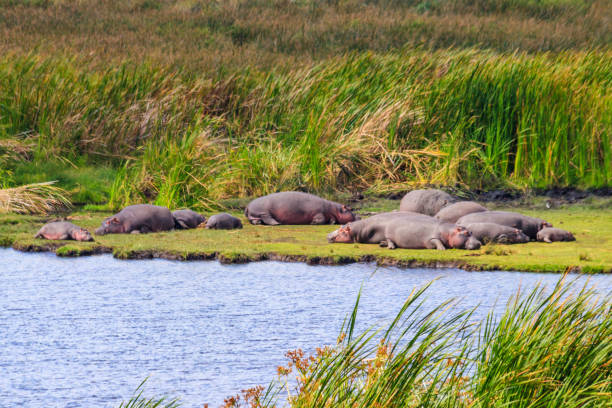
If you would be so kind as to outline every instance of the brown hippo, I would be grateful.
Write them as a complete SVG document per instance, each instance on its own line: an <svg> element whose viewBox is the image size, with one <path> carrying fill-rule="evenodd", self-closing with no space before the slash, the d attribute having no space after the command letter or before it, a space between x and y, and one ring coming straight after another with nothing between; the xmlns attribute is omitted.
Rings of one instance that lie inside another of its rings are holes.
<svg viewBox="0 0 612 408"><path fill-rule="evenodd" d="M433 216L437 213L444 207L457 201L456 198L443 191L435 189L424 189L420 190L414 190L406 194L402 199L400 203L400 211L410 211Z"/></svg>
<svg viewBox="0 0 612 408"><path fill-rule="evenodd" d="M404 218L396 221L388 223L385 229L385 238L388 249L400 248L413 249L433 249L444 250L447 248L454 248L477 249L481 246L480 242L472 237L470 233L466 228L449 223L434 223L415 218L413 219Z"/></svg>
<svg viewBox="0 0 612 408"><path fill-rule="evenodd" d="M145 233L171 230L174 228L175 222L170 211L164 207L146 204L139 204L126 207L116 214L105 219L102 223L101 227L96 230L94 234L101 235L112 233Z"/></svg>
<svg viewBox="0 0 612 408"><path fill-rule="evenodd" d="M62 221L60 222L51 222L46 224L39 230L35 236L35 238L42 238L50 240L65 240L88 241L93 241L91 234L85 229L77 226L69 222Z"/></svg>
<svg viewBox="0 0 612 408"><path fill-rule="evenodd" d="M460 218L465 215L472 213L488 211L487 208L475 202L471 201L461 201L446 206L439 211L434 217L442 222L454 223Z"/></svg>
<svg viewBox="0 0 612 408"><path fill-rule="evenodd" d="M437 223L437 220L427 215L410 212L397 211L378 214L365 219L352 222L341 227L327 236L328 242L335 243L349 243L354 242L374 244L378 244L385 240L384 232L388 223L402 218L411 217L426 220Z"/></svg>
<svg viewBox="0 0 612 408"><path fill-rule="evenodd" d="M257 198L250 202L245 210L245 215L251 224L257 224L276 225L285 224L296 225L319 224L345 224L357 219L347 206L321 198L311 194L300 192L280 192Z"/></svg>
<svg viewBox="0 0 612 408"><path fill-rule="evenodd" d="M538 231L545 227L552 227L552 225L546 221L541 219L528 216L518 213L502 211L483 211L485 212L480 212L468 214L458 219L456 223L457 225L466 226L475 223L493 223L519 229L523 232L531 239L536 239Z"/></svg>
<svg viewBox="0 0 612 408"><path fill-rule="evenodd" d="M474 223L465 226L474 238L485 244L491 242L505 244L525 243L530 241L528 236L524 234L521 230L503 225L491 223Z"/></svg>
<svg viewBox="0 0 612 408"><path fill-rule="evenodd" d="M243 228L241 220L227 213L222 213L211 216L206 223L206 229L239 229Z"/></svg>
<svg viewBox="0 0 612 408"><path fill-rule="evenodd" d="M184 209L180 210L176 210L172 212L172 216L175 222L175 229L191 229L196 228L202 223L206 222L206 218L200 214L196 212L189 209Z"/></svg>
<svg viewBox="0 0 612 408"><path fill-rule="evenodd" d="M538 241L550 243L554 242L563 241L575 241L575 238L571 232L567 231L557 228L546 227L537 232L537 238Z"/></svg>

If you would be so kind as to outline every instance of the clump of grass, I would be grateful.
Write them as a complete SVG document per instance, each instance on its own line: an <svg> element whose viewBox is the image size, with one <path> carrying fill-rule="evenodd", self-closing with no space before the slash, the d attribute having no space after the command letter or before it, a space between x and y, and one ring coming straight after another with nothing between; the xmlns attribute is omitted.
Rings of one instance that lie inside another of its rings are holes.
<svg viewBox="0 0 612 408"><path fill-rule="evenodd" d="M560 280L550 292L539 286L526 294L518 293L509 301L505 313L498 319L491 312L484 322L477 324L472 322L470 310L457 312L452 301L444 302L431 310L423 310L423 297L430 284L413 292L390 325L383 329L354 333L359 299L339 338L337 346L318 350L315 356L308 358L300 351L289 353L289 366L279 368L280 381L276 396L289 394L289 405L293 407L371 407L451 406L455 407L528 406L600 407L611 400L612 369L610 365L612 326L610 293L599 298L593 290ZM257 406L275 407L279 401L271 398ZM292 371L296 376L294 389L287 380Z"/></svg>
<svg viewBox="0 0 612 408"><path fill-rule="evenodd" d="M9 213L9 212L21 214L39 214L46 215L71 210L72 206L66 192L62 189L53 185L56 182L51 182L31 184L12 188L5 188L0 190L0 212Z"/></svg>
<svg viewBox="0 0 612 408"><path fill-rule="evenodd" d="M171 400L166 397L162 397L156 398L155 397L149 398L143 396L144 388L147 378L137 387L133 397L126 401L121 402L118 408L177 408L181 406L181 405L178 399L171 399Z"/></svg>

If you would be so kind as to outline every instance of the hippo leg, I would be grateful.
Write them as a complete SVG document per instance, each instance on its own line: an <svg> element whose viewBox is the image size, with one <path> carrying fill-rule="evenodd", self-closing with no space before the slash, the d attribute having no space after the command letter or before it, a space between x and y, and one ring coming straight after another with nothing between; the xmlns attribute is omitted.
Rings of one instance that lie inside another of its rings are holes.
<svg viewBox="0 0 612 408"><path fill-rule="evenodd" d="M429 242L428 248L431 249L444 250L446 249L442 242L439 239L435 238L433 240L432 238Z"/></svg>
<svg viewBox="0 0 612 408"><path fill-rule="evenodd" d="M317 213L313 218L311 224L312 225L322 225L327 223L326 217L321 213Z"/></svg>
<svg viewBox="0 0 612 408"><path fill-rule="evenodd" d="M280 225L280 223L271 216L269 215L262 215L261 218L264 224L269 225Z"/></svg>
<svg viewBox="0 0 612 408"><path fill-rule="evenodd" d="M382 247L386 247L388 246L388 242L385 240L383 240L379 242L379 246Z"/></svg>
<svg viewBox="0 0 612 408"><path fill-rule="evenodd" d="M388 239L387 242L387 247L390 249L395 249L397 247L395 243L392 240Z"/></svg>
<svg viewBox="0 0 612 408"><path fill-rule="evenodd" d="M190 229L190 227L185 223L186 222L182 220L178 220L177 222L183 230L184 229Z"/></svg>
<svg viewBox="0 0 612 408"><path fill-rule="evenodd" d="M129 233L134 234L139 234L142 232L139 230L133 230Z"/></svg>
<svg viewBox="0 0 612 408"><path fill-rule="evenodd" d="M147 226L142 226L140 229L140 233L142 233L144 234L153 232L152 229Z"/></svg>
<svg viewBox="0 0 612 408"><path fill-rule="evenodd" d="M44 237L40 232L36 234L34 238L44 238Z"/></svg>
<svg viewBox="0 0 612 408"><path fill-rule="evenodd" d="M543 241L547 243L552 243L552 239L551 241L550 237L546 236L548 237L545 237Z"/></svg>

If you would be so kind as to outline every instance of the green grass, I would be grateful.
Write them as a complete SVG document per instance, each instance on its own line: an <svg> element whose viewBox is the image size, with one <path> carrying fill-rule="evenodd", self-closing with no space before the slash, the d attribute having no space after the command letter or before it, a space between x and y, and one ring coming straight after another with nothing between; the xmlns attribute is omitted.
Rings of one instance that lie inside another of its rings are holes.
<svg viewBox="0 0 612 408"><path fill-rule="evenodd" d="M92 71L75 59L11 56L0 60L0 138L8 147L19 143L31 150L26 157L6 157L2 166L17 181L58 177L74 192L74 200L92 204L108 200L111 209L139 201L171 206L190 206L203 209L219 208L221 200L298 189L322 193L349 191L384 193L426 183L474 188L574 186L584 188L609 186L612 179L612 101L609 51L539 55L502 55L478 50L428 52L421 50L408 50L394 54L353 54L290 70L260 71L246 68L229 75L195 77L180 69L131 63Z"/></svg>
<svg viewBox="0 0 612 408"><path fill-rule="evenodd" d="M612 209L604 203L603 208L593 205L584 207L576 206L547 210L540 207L520 210L529 215L541 217L551 222L556 226L573 232L577 240L573 242L565 242L549 244L536 242L518 245L488 245L476 251L454 250L439 251L429 250L391 250L374 245L356 244L328 244L325 237L336 226L285 226L271 227L250 225L243 218L244 229L228 231L199 229L141 235L121 234L96 237L96 243L77 243L73 241L54 243L49 241L32 239L44 220L30 216L0 215L0 236L5 237L2 242L21 250L56 250L58 255L74 256L113 251L115 257L123 259L161 257L180 260L195 259L219 259L223 262L243 262L270 259L297 261L318 264L337 264L362 261L376 261L384 265L413 266L453 266L471 269L549 272L580 271L585 273L612 272ZM92 230L98 227L106 213L76 213L70 217L73 222ZM368 212L374 208L391 209L397 202L381 201L361 209Z"/></svg>
<svg viewBox="0 0 612 408"><path fill-rule="evenodd" d="M486 407L497 406L520 407L608 407L612 401L612 371L610 364L612 346L608 340L612 335L611 294L597 295L591 290L560 280L556 286L546 291L540 286L527 293L518 293L509 302L502 316L494 317L492 311L485 321L473 323L470 310L459 310L452 299L426 311L422 302L430 285L414 290L389 326L356 333L354 327L358 314L358 302L342 330L337 346L321 349L311 360L299 351L288 353L289 367L279 369L280 381L276 391L281 400L289 396L289 407ZM262 397L255 406L277 406L278 400ZM291 389L284 379L292 373L297 379L297 389Z"/></svg>

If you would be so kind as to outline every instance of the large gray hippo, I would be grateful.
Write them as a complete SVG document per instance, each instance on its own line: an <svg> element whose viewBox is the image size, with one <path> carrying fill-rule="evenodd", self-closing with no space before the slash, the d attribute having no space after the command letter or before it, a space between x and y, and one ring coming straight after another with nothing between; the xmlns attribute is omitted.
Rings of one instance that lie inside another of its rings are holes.
<svg viewBox="0 0 612 408"><path fill-rule="evenodd" d="M437 213L444 207L457 201L457 199L444 191L435 189L424 189L420 190L414 190L406 194L402 199L400 203L400 211L410 211L433 216Z"/></svg>
<svg viewBox="0 0 612 408"><path fill-rule="evenodd" d="M541 219L528 216L519 213L502 211L487 211L468 214L458 219L456 223L458 225L465 226L476 223L493 223L519 229L523 232L531 239L536 239L538 231L539 231L545 227L552 227L552 225L546 221Z"/></svg>
<svg viewBox="0 0 612 408"><path fill-rule="evenodd" d="M478 240L474 239L466 228L449 223L434 223L424 220L415 218L411 219L404 218L393 222L388 223L385 229L385 238L388 249L400 248L411 249L433 249L444 250L447 248L453 248L476 249L480 248L481 244Z"/></svg>
<svg viewBox="0 0 612 408"><path fill-rule="evenodd" d="M461 201L446 206L439 211L438 210L437 214L433 217L443 222L455 223L458 219L467 214L479 212L488 211L487 208L475 202L471 201Z"/></svg>
<svg viewBox="0 0 612 408"><path fill-rule="evenodd" d="M529 237L520 230L516 228L510 227L503 225L491 223L473 223L466 226L466 227L473 237L484 244L491 242L503 244L525 243L530 241Z"/></svg>
<svg viewBox="0 0 612 408"><path fill-rule="evenodd" d="M68 222L62 221L58 222L51 222L46 224L39 230L35 236L35 238L42 238L50 240L65 240L88 241L93 241L91 234L85 229Z"/></svg>
<svg viewBox="0 0 612 408"><path fill-rule="evenodd" d="M241 220L227 213L222 213L211 216L207 221L206 226L207 229L239 229L243 228Z"/></svg>
<svg viewBox="0 0 612 408"><path fill-rule="evenodd" d="M571 232L557 228L546 227L541 230L537 233L537 240L543 242L551 243L561 241L575 241L575 238Z"/></svg>
<svg viewBox="0 0 612 408"><path fill-rule="evenodd" d="M437 221L432 217L422 214L411 212L396 211L392 212L381 213L362 220L355 221L344 225L327 235L328 242L348 243L353 242L375 244L385 241L384 231L388 223L396 221L403 218L416 218L425 220L430 222L437 223Z"/></svg>
<svg viewBox="0 0 612 408"><path fill-rule="evenodd" d="M102 235L112 233L146 233L173 230L175 222L170 211L164 207L146 204L138 204L126 207L116 214L105 219L100 227L94 233L98 235Z"/></svg>
<svg viewBox="0 0 612 408"><path fill-rule="evenodd" d="M398 246L404 248L432 248L445 249L444 247L475 249L480 247L480 242L474 239L466 229L449 223L441 223L432 217L421 214L409 212L393 212L380 214L367 219L353 222L345 225L328 235L328 242L346 243L355 242L387 245L391 248Z"/></svg>
<svg viewBox="0 0 612 408"><path fill-rule="evenodd" d="M199 227L198 226L206 221L205 217L198 213L189 209L184 209L180 210L176 210L172 212L172 216L175 222L175 229L191 229Z"/></svg>
<svg viewBox="0 0 612 408"><path fill-rule="evenodd" d="M344 224L356 220L355 216L347 206L335 202L329 201L311 194L300 192L280 192L257 198L250 202L245 210L245 215L251 224L261 224L274 225L287 224L296 225L319 224Z"/></svg>

